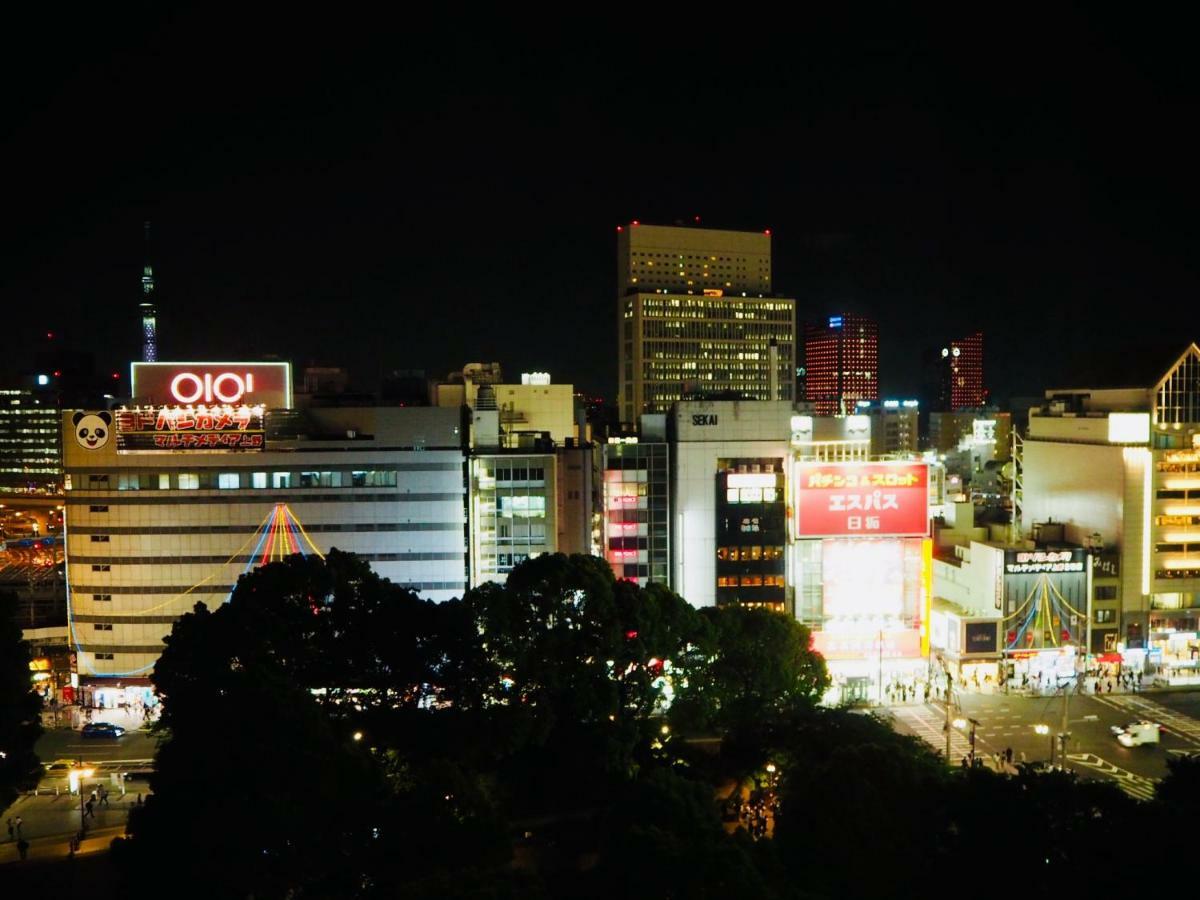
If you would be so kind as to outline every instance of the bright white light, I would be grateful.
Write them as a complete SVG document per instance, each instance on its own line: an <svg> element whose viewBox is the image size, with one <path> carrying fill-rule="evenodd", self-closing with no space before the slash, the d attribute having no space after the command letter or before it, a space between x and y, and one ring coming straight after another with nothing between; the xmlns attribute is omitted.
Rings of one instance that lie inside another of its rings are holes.
<svg viewBox="0 0 1200 900"><path fill-rule="evenodd" d="M837 629L836 620L869 616L900 617L903 606L903 543L898 540L830 540L822 541L822 572L825 615L833 619L827 627Z"/></svg>
<svg viewBox="0 0 1200 900"><path fill-rule="evenodd" d="M49 376L43 374L37 375L37 384L40 386L47 386L49 383Z"/></svg>
<svg viewBox="0 0 1200 900"><path fill-rule="evenodd" d="M727 488L764 488L776 486L777 476L773 473L735 473L727 475Z"/></svg>
<svg viewBox="0 0 1200 900"><path fill-rule="evenodd" d="M1108 418L1108 442L1113 443L1145 443L1149 441L1150 435L1150 418L1148 413L1111 413Z"/></svg>

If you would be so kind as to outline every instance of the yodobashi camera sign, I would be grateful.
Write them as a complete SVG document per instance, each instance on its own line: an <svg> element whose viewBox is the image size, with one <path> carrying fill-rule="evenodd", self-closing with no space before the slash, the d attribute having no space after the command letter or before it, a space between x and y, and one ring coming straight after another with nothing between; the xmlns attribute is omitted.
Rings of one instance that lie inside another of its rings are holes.
<svg viewBox="0 0 1200 900"><path fill-rule="evenodd" d="M290 408L292 404L292 383L290 362L158 362L152 363L136 362L131 365L132 395L136 403L208 406L232 405L261 406L268 408Z"/></svg>

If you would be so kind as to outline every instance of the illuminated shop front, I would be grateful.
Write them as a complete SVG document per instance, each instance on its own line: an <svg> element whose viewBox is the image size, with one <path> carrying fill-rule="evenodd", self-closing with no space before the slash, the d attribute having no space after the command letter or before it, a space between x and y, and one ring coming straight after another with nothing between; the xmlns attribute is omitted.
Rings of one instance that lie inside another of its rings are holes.
<svg viewBox="0 0 1200 900"><path fill-rule="evenodd" d="M1195 612L1170 616L1151 612L1150 617L1150 642L1148 656L1157 676L1171 685L1200 684L1200 620Z"/></svg>
<svg viewBox="0 0 1200 900"><path fill-rule="evenodd" d="M996 617L971 616L942 599L935 599L930 621L930 647L935 660L935 670L943 679L947 673L960 689L969 686L976 691L991 692L1001 687L1001 655L998 645L998 621Z"/></svg>
<svg viewBox="0 0 1200 900"><path fill-rule="evenodd" d="M1088 646L1091 562L1087 551L1077 546L1032 550L1006 550L1003 577L1003 617L1001 621L1008 674L1016 687L1056 686L1075 677L1086 666L1077 651Z"/></svg>
<svg viewBox="0 0 1200 900"><path fill-rule="evenodd" d="M842 701L880 699L889 683L914 687L928 677L928 629L931 594L932 548L928 538L928 467L923 463L818 462L805 460L795 463L794 577L798 618L813 629L813 647L824 655Z"/></svg>

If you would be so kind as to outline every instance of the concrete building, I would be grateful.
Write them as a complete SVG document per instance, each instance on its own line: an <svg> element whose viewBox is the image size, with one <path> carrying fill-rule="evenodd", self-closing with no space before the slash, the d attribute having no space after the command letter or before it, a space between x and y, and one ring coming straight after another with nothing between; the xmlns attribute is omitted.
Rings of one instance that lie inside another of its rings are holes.
<svg viewBox="0 0 1200 900"><path fill-rule="evenodd" d="M1172 683L1200 683L1200 529L1200 349L1193 343L1181 355L1127 354L1120 367L1109 367L1109 381L1095 375L1092 387L1047 390L1041 409L1031 410L1023 457L1025 522L1052 522L1062 528L1064 540L1090 548L1097 558L1092 600L1094 645L1123 655L1126 666L1147 667Z"/></svg>
<svg viewBox="0 0 1200 900"><path fill-rule="evenodd" d="M232 407L157 406L63 414L72 438L65 447L68 608L80 679L116 679L140 692L174 621L199 601L214 606L225 601L240 574L265 561L296 551L325 553L332 547L360 554L378 573L435 601L460 596L468 584L466 457L460 411L428 408L350 408L264 411L249 391Z"/></svg>
<svg viewBox="0 0 1200 900"><path fill-rule="evenodd" d="M771 240L769 232L755 233L645 225L635 222L617 229L617 260L618 402L622 421L633 424L642 413L667 413L672 403L695 396L735 395L748 400L793 400L796 359L795 301L775 295L771 279Z"/></svg>
<svg viewBox="0 0 1200 900"><path fill-rule="evenodd" d="M819 325L806 325L804 335L805 399L814 404L816 413L822 416L833 416L855 413L859 401L879 401L878 324L873 320L861 315L845 314L829 317L826 323Z"/></svg>
<svg viewBox="0 0 1200 900"><path fill-rule="evenodd" d="M905 457L917 454L919 447L919 402L914 399L899 400L889 399L876 403L860 401L856 412L867 415L871 420L871 455L876 458L887 457Z"/></svg>
<svg viewBox="0 0 1200 900"><path fill-rule="evenodd" d="M61 415L56 391L27 387L0 388L0 492L27 495L58 496L62 491Z"/></svg>
<svg viewBox="0 0 1200 900"><path fill-rule="evenodd" d="M617 577L632 580L643 586L649 583L670 584L670 455L666 437L666 416L647 414L642 417L642 427L638 436L612 437L601 447L603 487L603 554Z"/></svg>
<svg viewBox="0 0 1200 900"><path fill-rule="evenodd" d="M792 453L791 439L794 408L790 402L687 401L676 404L669 419L672 475L672 588L697 607L733 602L761 604L782 610L787 609L786 554L788 539L786 476Z"/></svg>
<svg viewBox="0 0 1200 900"><path fill-rule="evenodd" d="M552 384L548 373L523 373L520 383L505 383L498 363L486 364L475 363L467 365L454 380L434 384L432 390L433 405L445 408L477 407L480 388L486 386L498 412L499 446L512 448L521 446L533 438L545 436L557 444L565 444L569 439L579 442L588 436L579 432L572 384Z"/></svg>

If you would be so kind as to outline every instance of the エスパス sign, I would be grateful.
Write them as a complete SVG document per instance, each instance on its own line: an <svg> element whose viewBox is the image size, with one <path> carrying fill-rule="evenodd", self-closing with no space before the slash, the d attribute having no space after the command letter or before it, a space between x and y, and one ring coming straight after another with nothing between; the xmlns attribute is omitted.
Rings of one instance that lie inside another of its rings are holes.
<svg viewBox="0 0 1200 900"><path fill-rule="evenodd" d="M799 537L857 536L862 537L905 536L926 536L929 528L928 502L929 498L928 467L923 463L828 463L800 462L796 468L796 532Z"/></svg>
<svg viewBox="0 0 1200 900"><path fill-rule="evenodd" d="M289 408L292 402L291 368L289 363L195 363L177 362L147 363L134 362L131 367L132 396L139 403L194 405L261 405L267 408Z"/></svg>

